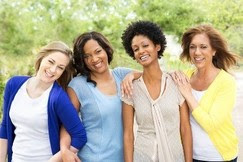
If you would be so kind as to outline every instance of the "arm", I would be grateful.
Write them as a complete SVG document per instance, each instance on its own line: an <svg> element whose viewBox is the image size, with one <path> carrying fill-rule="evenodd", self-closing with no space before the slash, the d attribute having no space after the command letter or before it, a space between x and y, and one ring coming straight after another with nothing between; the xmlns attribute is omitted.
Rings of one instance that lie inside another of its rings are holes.
<svg viewBox="0 0 243 162"><path fill-rule="evenodd" d="M232 112L233 107L234 107L236 96L236 85L235 81L231 78L224 78L216 83L221 87L217 87L217 92L216 90L213 92L218 94L211 95L212 91L206 96L204 96L201 100L199 105L199 103L192 94L191 87L191 86L188 80L187 82L186 76L182 76L184 77L178 77L176 81L175 81L181 93L184 97L189 107L190 111L192 111L192 114L195 119L204 130L208 133L217 129L222 126L222 124L225 120L229 119Z"/></svg>
<svg viewBox="0 0 243 162"><path fill-rule="evenodd" d="M132 91L133 87L132 82L140 77L141 77L142 73L143 72L132 70L134 71L132 71L126 75L121 83L121 92L122 96L126 96L125 95L129 97L133 96L132 95Z"/></svg>
<svg viewBox="0 0 243 162"><path fill-rule="evenodd" d="M7 83L5 87L4 93L3 110L3 116L2 123L0 125L0 162L6 162L7 152L7 147L8 149L7 142L8 142L7 137L7 121L9 117L9 115L7 115L8 108L6 107L8 107L7 103L9 103L9 100L10 96L9 98L11 91L11 84L12 86L11 80L13 79L10 79Z"/></svg>
<svg viewBox="0 0 243 162"><path fill-rule="evenodd" d="M209 133L218 129L223 125L226 120L231 120L231 116L233 108L235 103L236 95L236 86L235 82L229 82L223 81L225 82L222 82L218 91L216 93L218 94L215 94L213 99L206 96L204 96L204 97L200 103L200 104L192 113L193 116L196 120L204 129L207 133ZM210 108L209 106L208 108L209 112L205 111L205 107L210 103L211 102Z"/></svg>
<svg viewBox="0 0 243 162"><path fill-rule="evenodd" d="M7 139L4 139L0 138L0 162L6 162L7 150Z"/></svg>
<svg viewBox="0 0 243 162"><path fill-rule="evenodd" d="M132 106L128 105L127 104L123 102L122 111L123 120L124 138L124 156L125 162L133 162L133 158L134 140L133 128L134 116L134 110Z"/></svg>
<svg viewBox="0 0 243 162"><path fill-rule="evenodd" d="M189 114L188 107L185 101L180 107L180 131L182 143L184 152L185 162L192 162L192 135L191 128L189 120Z"/></svg>
<svg viewBox="0 0 243 162"><path fill-rule="evenodd" d="M79 151L77 149L71 146L70 147L71 139L71 138L69 134L63 126L62 126L61 130L60 141L61 154L63 161L63 162L70 161L80 161L77 155L75 154ZM79 110L80 106L80 103L76 94L72 88L68 88L67 91L68 94L72 103L77 111L77 112L81 111Z"/></svg>

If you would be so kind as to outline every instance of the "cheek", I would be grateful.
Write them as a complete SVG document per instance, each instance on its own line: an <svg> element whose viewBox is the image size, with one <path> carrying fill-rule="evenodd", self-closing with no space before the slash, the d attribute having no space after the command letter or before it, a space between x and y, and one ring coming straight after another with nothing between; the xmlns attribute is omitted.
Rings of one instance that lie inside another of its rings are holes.
<svg viewBox="0 0 243 162"><path fill-rule="evenodd" d="M89 66L89 62L88 59L84 59L84 64L87 66Z"/></svg>

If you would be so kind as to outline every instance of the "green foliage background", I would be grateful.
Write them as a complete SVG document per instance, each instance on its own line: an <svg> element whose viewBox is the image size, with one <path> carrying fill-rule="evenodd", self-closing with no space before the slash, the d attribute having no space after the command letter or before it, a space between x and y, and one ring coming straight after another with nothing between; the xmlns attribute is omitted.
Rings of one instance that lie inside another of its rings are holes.
<svg viewBox="0 0 243 162"><path fill-rule="evenodd" d="M36 52L40 47L53 40L61 40L72 46L72 42L76 36L84 32L94 30L103 33L111 42L115 50L115 58L110 67L123 66L139 69L139 65L126 55L122 47L120 37L127 24L135 20L150 20L159 24L167 34L173 35L179 39L183 32L189 27L202 23L211 24L218 29L227 39L230 45L230 49L239 55L243 56L243 7L243 0L182 0L124 0L95 0L91 1L83 0L12 0L0 0L0 95L0 103L2 106L3 96L3 90L8 78L14 75L32 75L34 72L33 66ZM180 69L186 66L178 60L171 59L168 52L164 58L169 69Z"/></svg>

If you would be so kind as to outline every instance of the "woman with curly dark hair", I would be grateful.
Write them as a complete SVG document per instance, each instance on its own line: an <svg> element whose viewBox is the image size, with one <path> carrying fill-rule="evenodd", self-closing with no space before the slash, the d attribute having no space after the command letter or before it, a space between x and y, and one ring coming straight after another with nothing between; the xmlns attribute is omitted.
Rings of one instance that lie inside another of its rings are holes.
<svg viewBox="0 0 243 162"><path fill-rule="evenodd" d="M105 161L123 162L123 145L122 110L122 103L120 99L120 85L123 79L126 77L131 85L134 78L138 78L141 74L131 70L131 69L119 67L111 70L109 67L113 57L113 50L108 40L100 33L94 31L81 34L74 42L74 57L75 61L74 65L78 75L70 81L67 91L75 107L81 114L82 121L86 130L88 139L87 143L82 150L79 151L78 155L82 162L107 162ZM65 150L70 142L63 137L62 139L63 147L63 160L69 161L68 158L72 158L72 153L67 149Z"/></svg>
<svg viewBox="0 0 243 162"><path fill-rule="evenodd" d="M166 46L166 41L165 36L159 26L149 21L137 21L129 25L122 35L122 42L127 53L140 64L143 66L143 72L141 77L133 82L133 87L132 98L123 97L123 116L124 138L124 153L126 162L139 162L143 161L148 162L188 162L192 161L192 139L189 121L189 116L187 104L170 76L165 72L160 69L159 63L158 59L162 56ZM134 115L136 116L136 120L138 127L136 134L136 140L134 144L133 123Z"/></svg>

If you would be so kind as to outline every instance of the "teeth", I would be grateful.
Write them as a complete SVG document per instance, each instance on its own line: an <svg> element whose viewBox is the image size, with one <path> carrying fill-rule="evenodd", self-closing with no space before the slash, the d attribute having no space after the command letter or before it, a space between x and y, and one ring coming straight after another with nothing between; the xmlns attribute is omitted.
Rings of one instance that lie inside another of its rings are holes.
<svg viewBox="0 0 243 162"><path fill-rule="evenodd" d="M101 67L102 63L100 62L94 65L97 69L98 68Z"/></svg>
<svg viewBox="0 0 243 162"><path fill-rule="evenodd" d="M140 57L141 61L145 61L149 56L148 55L144 55Z"/></svg>
<svg viewBox="0 0 243 162"><path fill-rule="evenodd" d="M202 61L204 59L202 58L195 58L196 61Z"/></svg>

